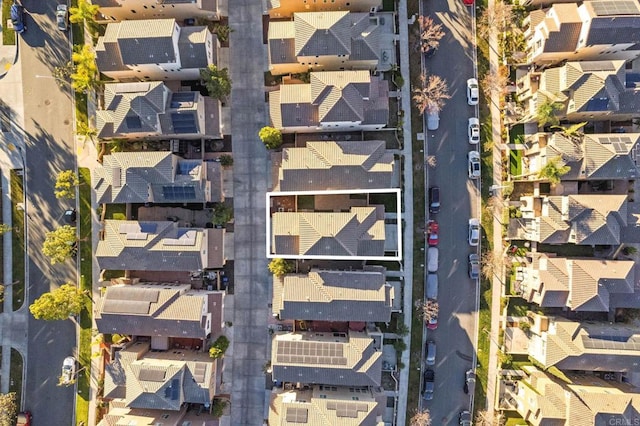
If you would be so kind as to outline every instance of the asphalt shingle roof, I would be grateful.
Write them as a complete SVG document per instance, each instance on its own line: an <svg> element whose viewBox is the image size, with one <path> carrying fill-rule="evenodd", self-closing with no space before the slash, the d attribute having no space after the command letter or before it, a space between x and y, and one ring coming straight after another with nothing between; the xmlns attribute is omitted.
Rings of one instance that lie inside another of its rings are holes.
<svg viewBox="0 0 640 426"><path fill-rule="evenodd" d="M186 26L181 28L178 43L178 48L181 65L182 68L191 68L196 69L206 68L209 64L207 53L207 41L209 37L216 38L211 34L206 26ZM218 49L211 49L214 53ZM218 61L213 59L214 63Z"/></svg>
<svg viewBox="0 0 640 426"><path fill-rule="evenodd" d="M96 167L92 179L98 203L136 203L157 202L174 203L207 201L204 191L204 181L205 177L201 170L203 161L199 160L185 160L167 151L158 152L150 151L142 152L119 152L103 156L103 165ZM176 193L169 189L174 187L183 188L191 188L188 192Z"/></svg>
<svg viewBox="0 0 640 426"><path fill-rule="evenodd" d="M177 223L168 221L148 222L132 221L104 220L104 238L97 243L96 258L101 269L114 270L182 271L198 271L209 267L208 246L208 240L211 236L208 229L188 228L179 228Z"/></svg>
<svg viewBox="0 0 640 426"><path fill-rule="evenodd" d="M382 358L382 351L375 347L375 341L365 333L361 332L350 331L347 337L338 338L332 333L301 332L275 335L272 342L272 364L274 380L297 383L301 382L311 384L342 385L347 384L353 386L380 386L381 380ZM303 355L307 353L312 355Z"/></svg>
<svg viewBox="0 0 640 426"><path fill-rule="evenodd" d="M146 283L137 285L121 285L107 287L105 293L98 302L96 313L96 322L98 329L101 333L157 337L180 337L205 339L208 334L219 333L222 315L222 293L188 292L192 287L188 284L179 285L162 283ZM210 330L206 328L206 318L210 314L212 318Z"/></svg>
<svg viewBox="0 0 640 426"><path fill-rule="evenodd" d="M273 313L279 315L280 319L336 321L379 322L389 322L393 303L394 293L393 287L387 284L384 269L380 270L346 271L313 270L307 274L288 274L282 277L273 276Z"/></svg>
<svg viewBox="0 0 640 426"><path fill-rule="evenodd" d="M119 23L107 24L119 26L117 38L120 54L124 64L131 65L153 63L169 63L176 62L177 56L174 48L173 39L174 32L178 31L175 19L156 19L152 20L143 20L123 21Z"/></svg>
<svg viewBox="0 0 640 426"><path fill-rule="evenodd" d="M352 207L350 212L275 212L272 217L272 249L275 254L283 255L330 256L383 256L385 235L384 222L384 206L370 206L368 207ZM360 244L367 241L367 245Z"/></svg>
<svg viewBox="0 0 640 426"><path fill-rule="evenodd" d="M279 170L279 191L325 190L368 189L391 188L393 183L395 163L392 153L386 150L385 141L313 141L307 142L306 147L283 149L281 166Z"/></svg>
<svg viewBox="0 0 640 426"><path fill-rule="evenodd" d="M294 13L295 37L295 52L297 56L349 55L350 51L350 32L351 20L348 11L338 11L334 12L326 11L321 12L299 13Z"/></svg>

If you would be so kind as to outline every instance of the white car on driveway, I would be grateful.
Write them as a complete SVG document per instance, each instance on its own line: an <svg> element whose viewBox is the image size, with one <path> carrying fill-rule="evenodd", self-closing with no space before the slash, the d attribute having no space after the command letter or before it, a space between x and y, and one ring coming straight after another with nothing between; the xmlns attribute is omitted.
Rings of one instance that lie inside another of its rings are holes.
<svg viewBox="0 0 640 426"><path fill-rule="evenodd" d="M468 232L468 241L470 246L478 246L479 242L480 234L480 223L479 219L475 218L471 218L468 223L469 227Z"/></svg>
<svg viewBox="0 0 640 426"><path fill-rule="evenodd" d="M480 161L480 155L478 151L470 151L468 154L468 177L471 179L476 179L480 178L481 174Z"/></svg>
<svg viewBox="0 0 640 426"><path fill-rule="evenodd" d="M468 135L470 144L478 144L480 140L480 128L479 119L475 117L468 118Z"/></svg>
<svg viewBox="0 0 640 426"><path fill-rule="evenodd" d="M467 100L469 105L474 106L478 104L479 98L479 88L477 79L473 78L467 79Z"/></svg>

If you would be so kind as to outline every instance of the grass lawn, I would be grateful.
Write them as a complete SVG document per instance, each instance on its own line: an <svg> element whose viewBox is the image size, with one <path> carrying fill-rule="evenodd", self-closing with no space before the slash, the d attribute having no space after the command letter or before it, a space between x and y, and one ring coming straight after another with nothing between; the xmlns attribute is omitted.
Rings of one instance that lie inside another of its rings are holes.
<svg viewBox="0 0 640 426"><path fill-rule="evenodd" d="M512 316L526 316L526 312L531 309L530 305L526 301L525 299L518 297L509 297L508 300L507 315Z"/></svg>
<svg viewBox="0 0 640 426"><path fill-rule="evenodd" d="M537 247L538 252L555 253L559 256L578 257L594 257L594 247L590 246L586 246L571 244L554 245L542 244L538 244Z"/></svg>
<svg viewBox="0 0 640 426"><path fill-rule="evenodd" d="M505 412L505 416L506 420L505 426L512 426L527 425L527 423L518 413L512 412Z"/></svg>
<svg viewBox="0 0 640 426"><path fill-rule="evenodd" d="M315 207L314 196L310 195L301 195L297 197L297 205L298 211L305 210L314 210Z"/></svg>
<svg viewBox="0 0 640 426"><path fill-rule="evenodd" d="M24 281L25 261L24 255L25 253L24 230L24 211L18 209L16 204L24 202L23 179L17 172L17 170L11 170L10 175L12 214L12 268L13 282L17 283L12 286L13 310L17 310L22 306L24 299L25 285Z"/></svg>
<svg viewBox="0 0 640 426"><path fill-rule="evenodd" d="M20 407L21 405L22 394L21 393L22 389L23 367L23 359L20 353L16 350L12 348L10 356L10 379L9 392L15 392L16 396L17 406Z"/></svg>
<svg viewBox="0 0 640 426"><path fill-rule="evenodd" d="M126 204L106 204L106 208L105 219L122 220L126 219Z"/></svg>
<svg viewBox="0 0 640 426"><path fill-rule="evenodd" d="M379 205L384 205L385 211L387 213L397 213L397 198L395 194L371 194L369 198L369 204L372 205L376 204Z"/></svg>
<svg viewBox="0 0 640 426"><path fill-rule="evenodd" d="M523 150L509 150L510 170L510 176L518 176L522 174L522 164Z"/></svg>
<svg viewBox="0 0 640 426"><path fill-rule="evenodd" d="M89 395L90 383L91 359L92 321L92 299L87 297L80 315L80 346L78 350L78 361L80 365L77 382L78 393L76 401L76 424L88 424ZM79 168L79 175L80 182L79 191L79 212L80 240L79 249L81 278L80 283L81 289L91 293L92 287L92 253L91 230L91 181L89 169Z"/></svg>
<svg viewBox="0 0 640 426"><path fill-rule="evenodd" d="M10 19L10 8L14 0L2 0L2 20L1 24L2 28L3 45L16 45L16 34L14 30L6 25L6 21Z"/></svg>

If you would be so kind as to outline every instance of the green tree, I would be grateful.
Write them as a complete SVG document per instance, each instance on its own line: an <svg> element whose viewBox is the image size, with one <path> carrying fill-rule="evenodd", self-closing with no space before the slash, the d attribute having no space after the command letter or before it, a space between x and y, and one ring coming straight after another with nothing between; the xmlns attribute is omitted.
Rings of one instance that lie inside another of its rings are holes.
<svg viewBox="0 0 640 426"><path fill-rule="evenodd" d="M75 254L77 246L76 228L68 225L65 225L53 231L47 232L45 238L42 251L50 260L51 264L61 263L70 258Z"/></svg>
<svg viewBox="0 0 640 426"><path fill-rule="evenodd" d="M536 112L536 116L535 117L539 127L543 127L549 124L556 127L559 123L559 117L555 114L562 108L562 104L558 102L554 102L550 100L547 100L539 106Z"/></svg>
<svg viewBox="0 0 640 426"><path fill-rule="evenodd" d="M213 402L212 409L211 413L214 418L218 418L222 416L227 405L227 401L217 398L215 398Z"/></svg>
<svg viewBox="0 0 640 426"><path fill-rule="evenodd" d="M222 357L228 348L230 343L227 337L222 335L216 339L216 340L209 349L209 353L211 358L218 359Z"/></svg>
<svg viewBox="0 0 640 426"><path fill-rule="evenodd" d="M94 5L90 3L86 0L78 0L78 7L69 7L69 19L71 23L81 23L85 21L89 24L95 23L95 17L99 9L99 5Z"/></svg>
<svg viewBox="0 0 640 426"><path fill-rule="evenodd" d="M230 221L233 217L233 213L234 213L233 209L230 205L223 203L219 203L214 206L213 210L213 214L212 221L215 225L224 225Z"/></svg>
<svg viewBox="0 0 640 426"><path fill-rule="evenodd" d="M538 172L538 178L542 180L547 180L553 185L560 183L562 176L568 173L571 169L571 167L563 164L561 157L556 157L547 161L546 165Z"/></svg>
<svg viewBox="0 0 640 426"><path fill-rule="evenodd" d="M227 154L225 154L220 156L220 162L223 167L228 167L232 166L234 161L232 156Z"/></svg>
<svg viewBox="0 0 640 426"><path fill-rule="evenodd" d="M263 142L267 149L275 149L281 146L283 142L282 133L278 129L269 126L265 126L260 130L258 135L262 142Z"/></svg>
<svg viewBox="0 0 640 426"><path fill-rule="evenodd" d="M97 129L91 126L87 123L83 121L77 121L76 124L76 134L78 135L85 136L91 139L93 139L93 137L97 136Z"/></svg>
<svg viewBox="0 0 640 426"><path fill-rule="evenodd" d="M269 271L273 274L279 277L283 276L294 271L295 267L293 263L281 258L275 258L270 261L268 267Z"/></svg>
<svg viewBox="0 0 640 426"><path fill-rule="evenodd" d="M85 92L98 86L97 73L97 66L95 60L95 54L91 45L89 44L85 44L80 47L75 47L72 56L72 60L75 65L75 72L70 74L72 88L78 92Z"/></svg>
<svg viewBox="0 0 640 426"><path fill-rule="evenodd" d="M75 199L76 193L76 187L80 184L79 179L76 173L72 170L65 170L58 173L56 180L54 193L55 191L56 198L60 198Z"/></svg>
<svg viewBox="0 0 640 426"><path fill-rule="evenodd" d="M84 296L81 290L71 283L62 284L58 289L43 294L30 305L29 309L34 318L49 321L68 319L70 316L79 314L83 306Z"/></svg>
<svg viewBox="0 0 640 426"><path fill-rule="evenodd" d="M212 98L221 100L226 98L231 92L231 86L232 82L229 76L227 68L219 69L217 66L212 64L206 68L200 69L200 77L208 92L210 97Z"/></svg>
<svg viewBox="0 0 640 426"><path fill-rule="evenodd" d="M16 418L18 406L17 405L16 396L16 392L12 392L5 394L0 394L0 426L12 426L16 424Z"/></svg>
<svg viewBox="0 0 640 426"><path fill-rule="evenodd" d="M213 30L212 32L216 34L220 42L223 43L227 42L230 34L233 30L231 30L229 26L225 25L217 24L213 26Z"/></svg>
<svg viewBox="0 0 640 426"><path fill-rule="evenodd" d="M9 225L2 223L0 223L0 235L2 235L7 232L11 231L12 229Z"/></svg>

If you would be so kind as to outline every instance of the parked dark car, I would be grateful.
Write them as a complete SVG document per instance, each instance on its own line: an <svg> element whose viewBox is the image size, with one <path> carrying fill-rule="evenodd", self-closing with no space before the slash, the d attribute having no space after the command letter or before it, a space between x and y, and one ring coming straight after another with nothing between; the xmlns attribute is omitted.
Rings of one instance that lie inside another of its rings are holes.
<svg viewBox="0 0 640 426"><path fill-rule="evenodd" d="M15 2L14 2L10 9L10 16L11 20L14 30L18 33L22 33L26 31L26 27L24 23L24 10L23 6Z"/></svg>
<svg viewBox="0 0 640 426"><path fill-rule="evenodd" d="M440 190L438 186L433 186L429 188L429 212L433 214L439 213L440 207Z"/></svg>
<svg viewBox="0 0 640 426"><path fill-rule="evenodd" d="M75 208L70 208L65 211L64 216L65 222L68 224L75 224L77 219L77 213Z"/></svg>
<svg viewBox="0 0 640 426"><path fill-rule="evenodd" d="M435 373L433 369L428 369L424 371L423 382L423 390L422 395L425 400L432 400L435 387Z"/></svg>

